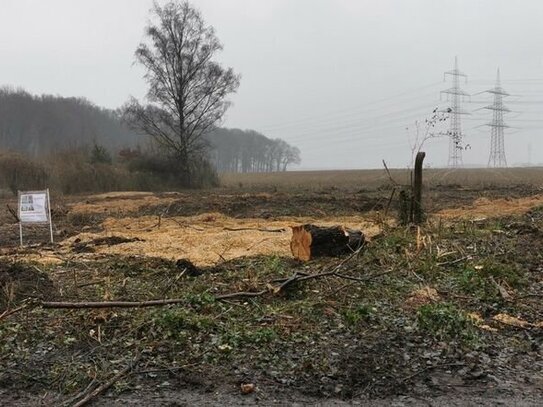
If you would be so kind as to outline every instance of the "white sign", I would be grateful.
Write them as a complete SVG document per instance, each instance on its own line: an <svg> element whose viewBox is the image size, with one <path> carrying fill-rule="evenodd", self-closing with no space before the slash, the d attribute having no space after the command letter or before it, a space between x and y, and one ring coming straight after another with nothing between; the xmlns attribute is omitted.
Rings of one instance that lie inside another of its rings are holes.
<svg viewBox="0 0 543 407"><path fill-rule="evenodd" d="M19 218L22 223L49 223L49 216L47 191L38 191L36 192L21 192L19 196Z"/></svg>
<svg viewBox="0 0 543 407"><path fill-rule="evenodd" d="M23 246L23 224L27 224L31 223L36 224L49 224L50 238L52 244L53 242L53 231L51 215L49 191L48 189L43 191L19 191L18 210L19 220L20 242L21 246Z"/></svg>

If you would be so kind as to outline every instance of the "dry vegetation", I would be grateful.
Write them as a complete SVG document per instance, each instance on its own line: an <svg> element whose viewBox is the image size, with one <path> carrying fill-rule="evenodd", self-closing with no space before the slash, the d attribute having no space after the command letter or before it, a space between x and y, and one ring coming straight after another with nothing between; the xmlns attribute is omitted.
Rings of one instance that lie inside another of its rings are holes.
<svg viewBox="0 0 543 407"><path fill-rule="evenodd" d="M391 186L384 171L362 171L224 176L224 187L207 191L160 194L122 193L55 199L54 215L59 244L17 248L17 227L8 211L3 212L0 239L0 395L13 404L33 402L54 405L71 405L115 377L107 396L97 403L142 404L215 402L229 405L267 403L364 401L434 399L443 396L460 404L478 397L493 403L540 403L543 386L543 307L540 302L543 295L543 196L539 192L541 169L514 169L503 172L510 182L493 171L427 171L427 207L432 211L422 228L396 226L394 205L388 208ZM289 226L306 222L362 228L371 239L361 254L344 258L321 258L302 264L289 256ZM119 301L132 302L175 298L176 303L161 307L62 309L49 309L47 302ZM252 390L247 384L256 384L256 391L244 397L239 389ZM32 242L38 243L40 230L36 230Z"/></svg>

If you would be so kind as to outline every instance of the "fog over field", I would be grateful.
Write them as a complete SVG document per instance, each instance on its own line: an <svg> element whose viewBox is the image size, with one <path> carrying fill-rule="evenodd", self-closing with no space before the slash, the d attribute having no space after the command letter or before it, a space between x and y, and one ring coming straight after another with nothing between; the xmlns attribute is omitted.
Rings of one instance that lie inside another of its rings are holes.
<svg viewBox="0 0 543 407"><path fill-rule="evenodd" d="M214 0L196 0L192 3L201 10L206 22L213 26L224 47L219 59L242 75L241 84L223 123L227 127L256 130L271 138L282 138L302 151L302 168L377 168L385 158L391 167L405 167L410 161L408 134L413 136L415 120L424 122L436 107L447 108L446 98L440 101L440 91L451 87L450 77L444 84L442 72L453 69L454 56L458 56L460 69L468 75L468 82L460 85L473 96L464 106L472 115L463 118L462 126L470 148L464 152L464 165L487 165L490 129L481 125L491 120L492 112L478 109L491 103L491 95L478 93L493 86L497 67L501 69L503 87L512 95L504 101L513 111L505 121L515 128L505 130L508 165L543 163L542 119L543 99L543 57L541 50L543 3L537 0L511 1L454 1L416 0L410 1L300 0L296 1ZM113 109L120 107L132 95L140 99L146 91L142 68L133 64L134 51L141 39L152 0L37 1L25 0L1 0L0 49L2 56L0 67L0 84L20 86L31 92L85 97L98 105ZM426 144L427 166L447 165L448 138L442 137Z"/></svg>

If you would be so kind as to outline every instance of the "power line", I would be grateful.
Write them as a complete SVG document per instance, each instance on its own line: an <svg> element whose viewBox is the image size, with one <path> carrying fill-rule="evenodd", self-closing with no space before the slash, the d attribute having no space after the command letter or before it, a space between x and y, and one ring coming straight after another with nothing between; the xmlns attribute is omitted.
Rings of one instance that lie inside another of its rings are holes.
<svg viewBox="0 0 543 407"><path fill-rule="evenodd" d="M431 112L432 108L435 104L426 103L413 107L366 118L363 122L356 125L351 124L335 126L313 130L310 128L304 129L304 132L297 133L287 139L294 141L301 141L305 139L309 139L313 141L318 141L320 135L324 139L346 132L375 129L394 123L402 123L402 127L405 127L406 120L413 118L420 117L420 114L426 112ZM382 119L386 119L386 123L377 124L372 122L381 121ZM409 113L406 115L400 115L403 113Z"/></svg>
<svg viewBox="0 0 543 407"><path fill-rule="evenodd" d="M392 100L404 96L413 94L425 89L427 89L436 86L442 82L437 82L426 85L376 100L354 107L345 109L340 109L323 114L307 116L304 118L294 120L281 123L276 123L259 126L262 131L286 127L290 127L299 124L303 124L309 122L313 123L325 118L340 117L355 115L361 113L361 111L371 111L378 110L382 108L374 105ZM399 101L394 104L403 103ZM374 106L368 108L365 106Z"/></svg>
<svg viewBox="0 0 543 407"><path fill-rule="evenodd" d="M369 123L379 121L385 119L389 121L391 117L396 117L401 114L409 112L418 112L436 105L437 103L424 102L422 103L408 108L404 108L397 110L388 111L387 113L383 113L362 117L358 115L350 120L331 120L324 124L315 123L293 129L281 130L273 130L268 132L274 134L283 134L286 132L300 134L309 133L313 134L321 132L334 131L344 128L348 128L360 126L366 127Z"/></svg>

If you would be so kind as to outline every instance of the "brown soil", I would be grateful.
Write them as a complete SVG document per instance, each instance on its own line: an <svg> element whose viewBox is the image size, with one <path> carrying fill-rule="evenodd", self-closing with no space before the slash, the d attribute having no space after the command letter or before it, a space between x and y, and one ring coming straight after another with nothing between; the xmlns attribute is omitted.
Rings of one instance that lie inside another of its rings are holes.
<svg viewBox="0 0 543 407"><path fill-rule="evenodd" d="M23 299L32 299L45 300L53 297L55 292L55 288L53 283L47 274L43 272L36 267L25 263L14 263L6 261L0 258L0 312L14 305L18 305Z"/></svg>

